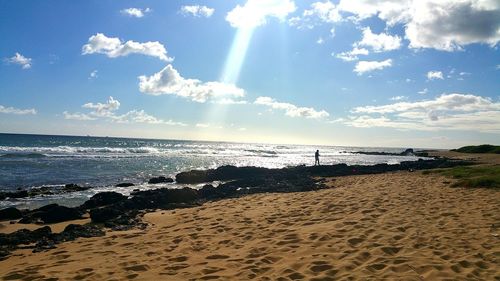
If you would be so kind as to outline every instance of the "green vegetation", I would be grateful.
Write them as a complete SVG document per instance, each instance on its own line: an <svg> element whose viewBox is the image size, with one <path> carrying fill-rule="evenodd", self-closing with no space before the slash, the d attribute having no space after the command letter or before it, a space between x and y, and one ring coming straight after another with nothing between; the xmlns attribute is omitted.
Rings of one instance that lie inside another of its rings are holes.
<svg viewBox="0 0 500 281"><path fill-rule="evenodd" d="M449 169L442 169L430 170L424 171L424 174L437 173L459 180L451 186L456 187L477 187L496 188L500 188L500 165L496 165L494 166L462 166L456 167Z"/></svg>
<svg viewBox="0 0 500 281"><path fill-rule="evenodd" d="M453 151L465 153L491 153L500 154L500 146L485 144L484 145L472 146L465 146L457 149L453 149L450 151Z"/></svg>

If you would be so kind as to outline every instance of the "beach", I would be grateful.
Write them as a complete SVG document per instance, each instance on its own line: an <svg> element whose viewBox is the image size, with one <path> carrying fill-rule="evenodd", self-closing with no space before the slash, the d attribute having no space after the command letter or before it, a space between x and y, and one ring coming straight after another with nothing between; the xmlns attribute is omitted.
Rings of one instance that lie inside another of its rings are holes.
<svg viewBox="0 0 500 281"><path fill-rule="evenodd" d="M500 193L493 189L450 188L450 178L434 174L402 171L380 174L325 178L326 189L308 192L277 194L271 193L250 195L234 199L225 199L186 209L160 210L145 215L143 220L149 224L144 230L108 231L104 237L80 238L75 241L59 244L56 249L35 253L28 249L17 250L8 258L0 263L0 274L4 280L274 280L379 280L383 279L408 280L496 280L500 279L499 252Z"/></svg>

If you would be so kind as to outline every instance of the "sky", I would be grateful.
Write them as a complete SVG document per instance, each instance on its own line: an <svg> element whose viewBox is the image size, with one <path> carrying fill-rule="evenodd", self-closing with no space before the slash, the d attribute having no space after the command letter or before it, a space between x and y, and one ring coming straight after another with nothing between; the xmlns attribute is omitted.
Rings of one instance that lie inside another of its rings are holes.
<svg viewBox="0 0 500 281"><path fill-rule="evenodd" d="M225 141L387 147L451 148L472 144L500 144L500 2L496 0L369 0L310 1L288 0L190 1L30 0L0 1L0 132Z"/></svg>

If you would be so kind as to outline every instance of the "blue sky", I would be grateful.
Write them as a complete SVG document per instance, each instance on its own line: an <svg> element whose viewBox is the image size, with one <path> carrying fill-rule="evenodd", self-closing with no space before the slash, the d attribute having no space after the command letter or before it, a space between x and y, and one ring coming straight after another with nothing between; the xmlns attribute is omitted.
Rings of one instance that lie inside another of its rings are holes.
<svg viewBox="0 0 500 281"><path fill-rule="evenodd" d="M493 0L443 0L403 1L349 0L315 2L286 0L210 1L0 1L0 132L113 136L282 143L451 148L467 144L500 143L500 92L500 2Z"/></svg>

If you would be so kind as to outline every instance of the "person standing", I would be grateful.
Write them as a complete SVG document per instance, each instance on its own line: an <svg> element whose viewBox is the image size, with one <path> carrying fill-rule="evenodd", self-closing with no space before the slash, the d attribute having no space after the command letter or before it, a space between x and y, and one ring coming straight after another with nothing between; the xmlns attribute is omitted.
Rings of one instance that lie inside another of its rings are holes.
<svg viewBox="0 0 500 281"><path fill-rule="evenodd" d="M318 165L320 165L319 156L320 156L319 151L320 150L316 150L315 155L315 166Z"/></svg>

